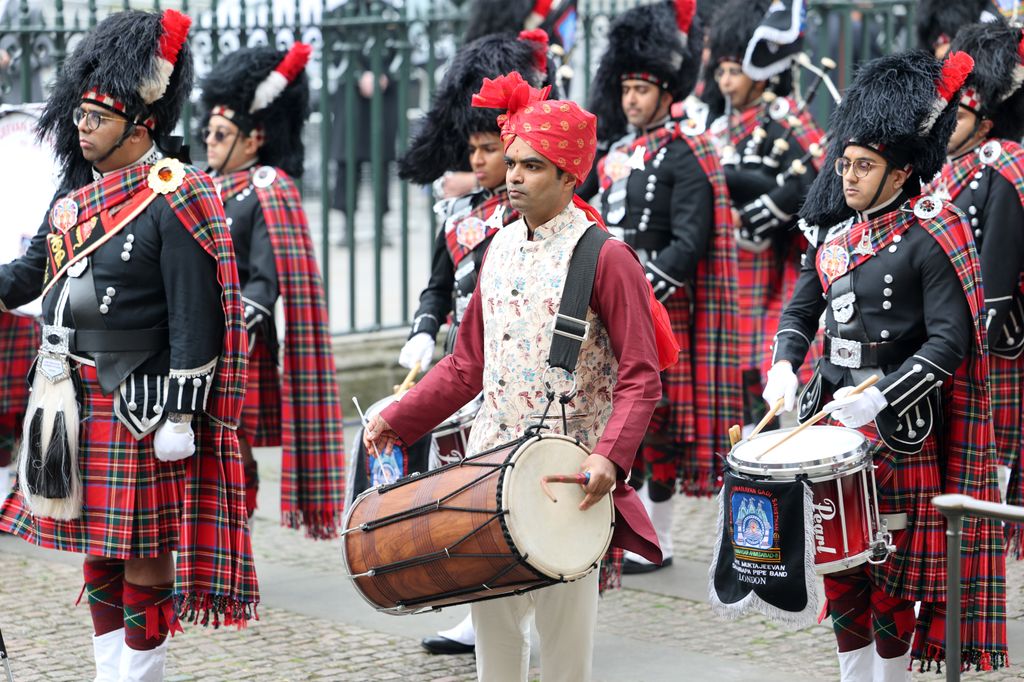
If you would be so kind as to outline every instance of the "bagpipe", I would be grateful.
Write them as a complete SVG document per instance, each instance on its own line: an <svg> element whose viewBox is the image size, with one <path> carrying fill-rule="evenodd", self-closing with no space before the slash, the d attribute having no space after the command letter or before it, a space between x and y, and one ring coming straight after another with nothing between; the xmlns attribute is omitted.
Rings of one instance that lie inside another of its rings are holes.
<svg viewBox="0 0 1024 682"><path fill-rule="evenodd" d="M816 66L805 53L798 53L792 62L812 74L812 79L803 93L796 93L796 107L790 98L779 96L769 88L761 97L765 104L751 133L744 143L741 152L728 140L720 149L720 161L726 173L731 194L735 203L741 205L753 200L791 179L806 174L809 164L824 156L824 142L812 143L803 156L790 162L786 168L782 167L783 159L790 150L792 137L800 135L804 128L803 117L823 84L837 104L841 96L828 73L836 68L836 62L826 57ZM728 138L734 115L730 100L726 98L726 111L713 133ZM768 132L773 123L784 123L782 135L771 138Z"/></svg>

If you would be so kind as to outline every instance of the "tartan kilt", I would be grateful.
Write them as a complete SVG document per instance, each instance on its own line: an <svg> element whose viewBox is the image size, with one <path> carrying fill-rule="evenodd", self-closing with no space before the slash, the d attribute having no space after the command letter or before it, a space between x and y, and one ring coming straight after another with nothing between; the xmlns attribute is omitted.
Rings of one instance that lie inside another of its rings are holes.
<svg viewBox="0 0 1024 682"><path fill-rule="evenodd" d="M684 460L689 450L682 445L696 440L696 424L691 340L691 302L686 290L680 290L664 302L676 341L680 347L679 361L661 372L662 386L662 397L654 412L637 460L637 469L649 474L653 480L672 487L686 464Z"/></svg>
<svg viewBox="0 0 1024 682"><path fill-rule="evenodd" d="M274 447L282 445L281 414L281 385L279 371L262 332L258 330L255 336L252 350L250 351L246 387L239 428L239 435L247 440L253 447Z"/></svg>
<svg viewBox="0 0 1024 682"><path fill-rule="evenodd" d="M1015 471L1019 468L1024 437L1022 431L1024 422L1024 356L1012 360L989 354L989 381L992 412L996 443L996 454L998 463ZM1017 499L1013 504L1020 504L1020 495Z"/></svg>
<svg viewBox="0 0 1024 682"><path fill-rule="evenodd" d="M621 589L622 568L624 556L624 552L621 548L615 547L610 547L602 560L599 569L600 573L599 578L599 595L603 595L606 591Z"/></svg>
<svg viewBox="0 0 1024 682"><path fill-rule="evenodd" d="M81 383L78 464L82 478L84 503L81 518L69 522L33 517L17 487L0 507L0 531L14 534L31 543L47 548L118 559L149 558L170 552L178 547L187 460L176 462L160 462L154 455L152 434L137 441L113 413L113 396L103 396L93 367L80 366Z"/></svg>
<svg viewBox="0 0 1024 682"><path fill-rule="evenodd" d="M10 414L17 415L19 421L28 401L30 385L27 378L38 351L40 343L41 329L37 322L33 319L8 313L0 313L0 378L0 415Z"/></svg>
<svg viewBox="0 0 1024 682"><path fill-rule="evenodd" d="M771 248L757 254L737 247L738 334L739 362L741 371L755 370L763 377L771 363L771 340L777 331L781 310L782 281L778 267L776 251Z"/></svg>
<svg viewBox="0 0 1024 682"><path fill-rule="evenodd" d="M935 496L943 493L943 473L939 470L939 438L933 434L926 440L920 452L910 455L894 452L884 446L873 422L858 429L869 441L875 469L879 512L885 514L906 512L908 516L907 529L891 533L897 549L883 564L868 567L873 583L891 596L912 601L945 603L946 597L946 521L930 501Z"/></svg>

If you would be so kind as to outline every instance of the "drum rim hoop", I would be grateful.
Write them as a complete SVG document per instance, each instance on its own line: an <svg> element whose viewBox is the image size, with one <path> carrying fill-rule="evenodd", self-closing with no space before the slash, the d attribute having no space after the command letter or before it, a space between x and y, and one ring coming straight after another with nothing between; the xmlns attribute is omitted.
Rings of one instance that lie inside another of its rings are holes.
<svg viewBox="0 0 1024 682"><path fill-rule="evenodd" d="M535 565L522 555L517 544L513 540L513 535L508 523L508 513L504 513L499 518L503 533L508 544L521 564L543 578L566 582L570 582L583 578L596 568L592 566L581 572L570 574L552 574ZM543 440L561 440L575 445L589 455L592 451L575 438L563 434L551 433L535 435L524 440L512 453L506 461L510 462L517 458L527 448ZM607 539L597 561L604 557L611 545L611 541L614 534L615 518L614 504L610 492L599 504L611 504L611 521ZM497 495L504 512L508 512L509 508L505 496L501 494L506 484L515 467L508 467L503 473L498 485Z"/></svg>

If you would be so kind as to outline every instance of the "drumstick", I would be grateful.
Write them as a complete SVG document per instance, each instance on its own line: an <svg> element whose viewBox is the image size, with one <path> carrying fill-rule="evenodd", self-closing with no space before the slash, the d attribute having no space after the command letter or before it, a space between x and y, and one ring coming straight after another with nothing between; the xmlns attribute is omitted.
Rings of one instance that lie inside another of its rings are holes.
<svg viewBox="0 0 1024 682"><path fill-rule="evenodd" d="M738 425L734 425L730 427L728 432L731 446L735 446L741 439L742 435L741 427Z"/></svg>
<svg viewBox="0 0 1024 682"><path fill-rule="evenodd" d="M758 435L763 429L775 416L785 403L785 397L780 397L771 407L769 411L757 425L747 438L751 439Z"/></svg>
<svg viewBox="0 0 1024 682"><path fill-rule="evenodd" d="M590 471L576 474L558 475L547 475L541 477L540 482L543 491L552 502L557 503L557 498L555 497L548 484L553 482L556 483L575 483L585 487L589 483L590 477Z"/></svg>
<svg viewBox="0 0 1024 682"><path fill-rule="evenodd" d="M758 461L765 455L802 431L818 422L831 412L821 410L763 452L753 458ZM861 393L868 388L876 383L879 379L878 375L871 375L847 394L847 396L856 395Z"/></svg>
<svg viewBox="0 0 1024 682"><path fill-rule="evenodd" d="M368 428L368 422L361 408L357 397L353 396L352 400L358 412L364 431ZM380 457L380 453L374 441L371 441L372 448L376 457Z"/></svg>
<svg viewBox="0 0 1024 682"><path fill-rule="evenodd" d="M395 386L394 391L396 395L411 388L415 379L419 372L421 367L421 362L416 361L400 385Z"/></svg>

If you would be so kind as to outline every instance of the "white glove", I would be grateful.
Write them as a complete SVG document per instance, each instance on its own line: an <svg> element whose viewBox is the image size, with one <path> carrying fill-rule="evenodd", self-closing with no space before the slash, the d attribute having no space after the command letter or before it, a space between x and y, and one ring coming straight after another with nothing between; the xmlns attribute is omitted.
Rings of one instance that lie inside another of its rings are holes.
<svg viewBox="0 0 1024 682"><path fill-rule="evenodd" d="M878 388L873 386L856 395L848 395L854 388L847 386L835 391L833 400L824 406L822 410L830 412L832 417L848 428L858 428L865 425L874 420L878 413L888 405L887 401Z"/></svg>
<svg viewBox="0 0 1024 682"><path fill-rule="evenodd" d="M194 434L190 422L185 421L176 423L167 419L155 431L153 444L155 456L161 461L168 462L183 460L195 454Z"/></svg>
<svg viewBox="0 0 1024 682"><path fill-rule="evenodd" d="M790 412L796 405L796 395L799 384L798 378L793 371L792 366L788 361L781 361L774 364L768 371L766 384L762 394L763 399L771 406L780 398L784 398L783 412Z"/></svg>
<svg viewBox="0 0 1024 682"><path fill-rule="evenodd" d="M435 347L435 340L430 334L422 332L414 335L406 342L400 352L398 363L402 366L410 370L418 360L420 364L420 371L424 373L431 364Z"/></svg>

